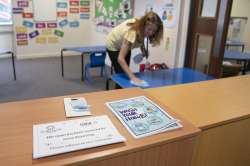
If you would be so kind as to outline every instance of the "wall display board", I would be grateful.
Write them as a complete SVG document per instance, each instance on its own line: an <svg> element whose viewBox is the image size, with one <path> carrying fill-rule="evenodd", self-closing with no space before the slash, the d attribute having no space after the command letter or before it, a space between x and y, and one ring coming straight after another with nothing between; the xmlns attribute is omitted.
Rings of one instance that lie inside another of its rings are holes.
<svg viewBox="0 0 250 166"><path fill-rule="evenodd" d="M12 7L13 5L13 15L15 31L16 40L17 46L26 46L30 43L37 44L54 44L59 43L61 38L63 38L65 33L70 29L77 29L81 27L81 22L90 19L90 0L13 0ZM25 34L22 30L20 33L20 30L25 28ZM27 35L27 38L22 38Z"/></svg>
<svg viewBox="0 0 250 166"><path fill-rule="evenodd" d="M111 29L125 20L132 17L133 13L133 9L134 1L132 0L96 0L95 3L95 22L97 29L97 31L106 32L106 33L110 31Z"/></svg>

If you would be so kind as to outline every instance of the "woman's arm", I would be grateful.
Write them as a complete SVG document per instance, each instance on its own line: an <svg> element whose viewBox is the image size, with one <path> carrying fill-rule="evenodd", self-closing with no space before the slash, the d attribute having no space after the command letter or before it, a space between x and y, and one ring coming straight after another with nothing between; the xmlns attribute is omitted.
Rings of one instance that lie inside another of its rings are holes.
<svg viewBox="0 0 250 166"><path fill-rule="evenodd" d="M126 57L128 53L131 49L131 43L128 41L124 39L120 52L118 58L118 62L124 71L128 76L129 78L135 82L142 82L142 80L138 79L133 73L129 67L126 61L125 60Z"/></svg>

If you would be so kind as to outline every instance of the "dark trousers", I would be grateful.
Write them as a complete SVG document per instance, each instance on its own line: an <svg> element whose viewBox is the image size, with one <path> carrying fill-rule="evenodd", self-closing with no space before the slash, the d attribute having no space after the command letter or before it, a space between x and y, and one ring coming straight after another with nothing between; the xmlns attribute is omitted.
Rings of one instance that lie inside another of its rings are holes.
<svg viewBox="0 0 250 166"><path fill-rule="evenodd" d="M120 51L111 51L107 49L108 54L111 61L111 67L113 67L115 71L115 73L125 73L122 68L118 62L118 58L119 54ZM130 62L131 52L131 51L129 51L125 59L125 60L129 67ZM117 83L116 85L116 89L121 89L121 88Z"/></svg>
<svg viewBox="0 0 250 166"><path fill-rule="evenodd" d="M113 51L107 50L109 57L111 61L111 67L112 65L115 71L115 73L124 73L123 69L122 68L118 62L118 58L119 54L120 51ZM125 59L125 60L129 67L130 62L131 52L131 51L129 51Z"/></svg>

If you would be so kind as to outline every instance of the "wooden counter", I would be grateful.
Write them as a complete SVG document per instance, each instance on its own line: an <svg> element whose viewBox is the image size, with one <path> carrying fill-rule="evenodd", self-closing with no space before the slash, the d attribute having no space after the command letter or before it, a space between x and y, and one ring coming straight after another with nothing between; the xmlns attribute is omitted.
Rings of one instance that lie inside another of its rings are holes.
<svg viewBox="0 0 250 166"><path fill-rule="evenodd" d="M193 162L194 166L250 166L250 75L245 76L241 76L222 79L189 84L149 89L145 90L150 94L169 107L173 111L187 119L197 127L203 130L199 138Z"/></svg>
<svg viewBox="0 0 250 166"><path fill-rule="evenodd" d="M67 120L65 117L63 100L64 96L17 102L13 102L0 104L0 127L1 131L0 136L0 165L63 165L67 164L71 165L104 166L159 166L187 166L191 165L192 157L195 143L200 130L195 127L177 114L173 112L157 100L151 97L148 97L158 104L172 116L181 120L181 122L184 127L180 129L155 135L140 139L134 139L105 105L105 102L133 97L143 95L148 95L143 90L135 88L133 89L117 90L113 91L90 93L74 95L74 97L85 97L87 101L91 106L92 114L95 115L108 115L113 123L119 131L127 140L125 143L121 143L67 153L59 155L33 160L32 157L32 128L33 124L37 124Z"/></svg>

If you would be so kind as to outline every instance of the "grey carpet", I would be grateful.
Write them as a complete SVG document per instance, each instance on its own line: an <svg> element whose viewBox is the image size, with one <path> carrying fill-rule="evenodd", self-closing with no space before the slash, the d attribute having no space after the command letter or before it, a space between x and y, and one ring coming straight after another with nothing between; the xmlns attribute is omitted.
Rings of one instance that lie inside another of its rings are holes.
<svg viewBox="0 0 250 166"><path fill-rule="evenodd" d="M22 60L16 60L16 71L17 79L18 80L14 81L13 77L11 60L8 58L0 59L0 102L5 102L21 100L54 96L66 95L78 93L92 92L97 91L105 90L105 84L106 79L97 75L98 69L91 74L95 75L91 82L84 81L83 83L81 80L81 69L80 56L71 56L69 57L65 57L64 78L61 77L61 65L59 57L47 58L30 59Z"/></svg>

